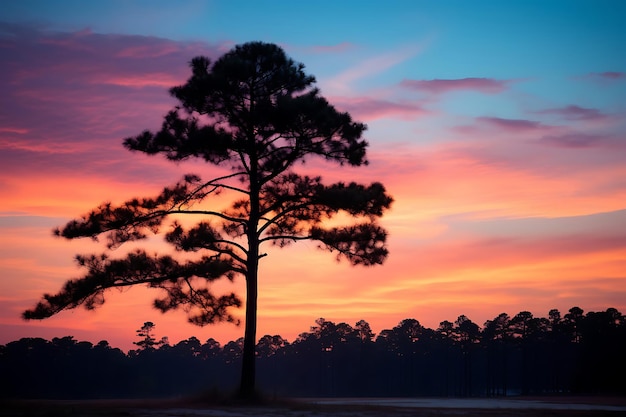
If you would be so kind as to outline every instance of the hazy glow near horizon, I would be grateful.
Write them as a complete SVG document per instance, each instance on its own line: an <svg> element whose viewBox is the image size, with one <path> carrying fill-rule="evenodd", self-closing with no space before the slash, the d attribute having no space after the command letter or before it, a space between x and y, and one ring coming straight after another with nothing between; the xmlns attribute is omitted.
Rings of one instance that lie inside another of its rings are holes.
<svg viewBox="0 0 626 417"><path fill-rule="evenodd" d="M330 180L382 181L396 201L382 222L390 233L390 258L384 266L364 269L335 262L333 255L316 250L314 242L304 242L282 251L274 250L261 264L259 334L280 334L291 341L319 317L353 324L363 318L378 332L410 317L431 328L464 314L479 325L503 312L513 315L525 309L543 317L554 307L564 312L575 305L591 312L613 307L626 312L626 63L624 58L626 3L614 1L492 2L317 2L309 8L297 2L268 6L252 1L191 1L174 4L162 1L52 2L35 0L0 5L0 73L2 80L0 123L0 344L25 336L59 337L70 335L95 342L102 339L128 350L136 331L146 320L156 323L156 333L176 342L194 335L203 341L211 337L223 342L241 337L244 329L226 323L200 329L187 324L182 313L162 315L151 308L152 293L140 288L109 294L105 306L93 313L77 308L42 322L22 322L20 312L33 306L43 292L55 293L66 279L81 276L72 259L75 253L98 252L98 245L84 241L68 242L53 238L50 230L106 201L120 202L134 196L151 196L189 171L210 177L215 169L196 162L178 165L128 152L120 146L123 138L159 128L163 115L176 103L167 95L167 87L183 83L188 76L187 62L195 55L217 57L238 43L255 40L279 43L294 60L303 62L331 103L368 124L369 166L356 169L335 167L315 160L303 167ZM243 293L242 280L218 287Z"/></svg>

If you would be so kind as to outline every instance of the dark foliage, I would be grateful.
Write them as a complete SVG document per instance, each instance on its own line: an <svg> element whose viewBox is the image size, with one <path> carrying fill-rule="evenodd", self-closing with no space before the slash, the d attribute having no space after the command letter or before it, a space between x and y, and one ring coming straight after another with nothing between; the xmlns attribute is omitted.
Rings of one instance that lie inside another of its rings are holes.
<svg viewBox="0 0 626 417"><path fill-rule="evenodd" d="M511 318L504 312L481 327L462 315L455 322L445 321L436 329L425 328L416 319L405 319L392 329L384 329L375 337L367 322L360 320L355 326L318 319L313 327L291 343L278 335L264 335L256 345L260 391L272 396L482 396L579 394L626 395L626 356L626 317L612 307L602 312L585 312L575 307L562 317L558 310L551 310L547 318L534 317L530 312L521 312ZM0 396L6 398L104 398L157 397L187 395L199 392L234 392L238 383L239 364L243 353L243 338L221 345L212 338L203 343L193 336L174 345L164 344L157 349L132 350L127 355L103 341L95 345L65 337L48 341L37 338L22 339L0 347Z"/></svg>

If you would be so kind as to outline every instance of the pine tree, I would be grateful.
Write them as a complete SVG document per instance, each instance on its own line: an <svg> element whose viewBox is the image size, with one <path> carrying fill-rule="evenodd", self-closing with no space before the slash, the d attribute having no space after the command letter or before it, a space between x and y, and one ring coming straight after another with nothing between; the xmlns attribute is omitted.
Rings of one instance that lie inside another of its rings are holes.
<svg viewBox="0 0 626 417"><path fill-rule="evenodd" d="M144 284L164 291L164 297L155 300L154 306L162 311L182 308L187 312L190 322L201 325L222 321L236 321L229 310L242 304L235 293L217 296L210 290L210 283L216 279L243 276L246 282L246 307L242 373L240 394L248 399L255 394L255 354L259 261L267 255L261 248L268 245L283 247L301 240L318 240L320 248L332 251L352 264L368 266L383 263L388 254L386 244L387 232L375 222L392 203L383 185L377 182L368 185L341 182L325 185L320 176L299 175L295 170L297 164L315 156L340 165L362 166L367 164L366 154L367 142L361 138L367 126L353 120L349 114L337 111L314 86L315 78L304 73L304 66L287 57L281 48L273 44L252 42L237 46L213 63L207 57L195 57L190 63L192 74L185 84L169 90L181 103L167 114L158 133L147 131L123 141L127 149L151 155L160 154L175 162L198 159L227 170L225 174L206 180L192 173L152 198L135 198L117 206L107 202L55 232L66 239L106 236L109 251L127 242L140 240L169 226L164 239L178 251L199 254L197 258L181 261L170 255L149 255L145 250L137 250L120 259L112 259L109 254L77 256L77 262L88 270L82 278L68 281L57 295L45 294L41 302L23 314L25 319L41 319L80 305L92 309L104 303L104 292L112 288ZM233 195L232 206L220 212L210 205L211 198L221 193ZM347 225L327 227L326 222L339 214L346 214L353 218ZM185 215L202 216L203 220L187 230L177 219Z"/></svg>

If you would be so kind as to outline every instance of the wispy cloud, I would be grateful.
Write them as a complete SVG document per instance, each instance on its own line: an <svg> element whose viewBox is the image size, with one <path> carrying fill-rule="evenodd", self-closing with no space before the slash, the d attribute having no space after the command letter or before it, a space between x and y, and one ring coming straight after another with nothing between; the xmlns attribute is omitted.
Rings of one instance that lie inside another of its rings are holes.
<svg viewBox="0 0 626 417"><path fill-rule="evenodd" d="M400 84L401 87L407 88L431 94L442 94L457 91L475 91L487 94L495 94L500 93L508 89L513 80L501 80L490 78L461 78L459 79L443 79L421 80L403 80Z"/></svg>
<svg viewBox="0 0 626 417"><path fill-rule="evenodd" d="M559 135L551 135L542 137L539 142L553 146L564 148L588 148L600 145L605 145L609 142L611 138L604 135L596 134L591 134L579 132L570 132Z"/></svg>
<svg viewBox="0 0 626 417"><path fill-rule="evenodd" d="M442 246L434 245L428 248L422 248L424 259L422 265L417 267L425 275L438 274L437 269L446 264L446 275L450 276L464 270L485 268L521 266L571 258L578 256L587 256L608 251L620 251L626 249L626 234L618 232L605 235L599 235L588 230L585 234L573 235L568 234L526 238L507 236L492 236L480 238L467 239L457 236L454 242L448 241Z"/></svg>
<svg viewBox="0 0 626 417"><path fill-rule="evenodd" d="M368 97L336 97L331 99L335 106L343 111L347 111L357 118L366 121L370 121L381 118L386 118L413 119L424 116L431 113L416 103L410 102L399 102Z"/></svg>
<svg viewBox="0 0 626 417"><path fill-rule="evenodd" d="M0 126L0 135L6 133L22 135L28 133L29 131L28 129L24 128L13 127L7 126Z"/></svg>
<svg viewBox="0 0 626 417"><path fill-rule="evenodd" d="M588 75L592 77L614 80L626 79L626 72L612 71L606 71L604 72L597 72L589 73Z"/></svg>
<svg viewBox="0 0 626 417"><path fill-rule="evenodd" d="M424 49L425 44L421 44L407 46L362 60L346 70L331 78L326 80L325 84L333 91L348 93L351 86L354 82L380 74L409 59L414 57Z"/></svg>
<svg viewBox="0 0 626 417"><path fill-rule="evenodd" d="M128 76L118 76L104 77L93 81L95 82L133 88L158 87L162 89L167 89L175 85L183 83L181 79L170 74L164 73L148 73L141 76L132 75Z"/></svg>
<svg viewBox="0 0 626 417"><path fill-rule="evenodd" d="M136 40L131 45L123 47L117 52L116 56L120 58L132 58L137 59L152 58L156 58L178 53L181 48L181 44L173 41L150 37L142 37Z"/></svg>
<svg viewBox="0 0 626 417"><path fill-rule="evenodd" d="M491 131L495 130L501 134L535 134L547 134L559 129L557 127L544 124L538 121L523 119L514 119L486 116L474 118L474 124L466 125L454 126L453 131L466 135L478 135L482 134L486 131Z"/></svg>
<svg viewBox="0 0 626 417"><path fill-rule="evenodd" d="M581 107L576 105L570 105L565 107L547 109L534 112L535 114L554 115L561 117L567 120L605 120L608 116L597 109Z"/></svg>
<svg viewBox="0 0 626 417"><path fill-rule="evenodd" d="M0 199L11 197L11 208L37 213L47 207L49 212L68 214L67 205L81 203L70 195L64 203L61 188L72 188L76 194L83 194L84 183L71 181L67 178L77 178L97 185L86 188L106 190L129 189L138 184L175 181L180 175L180 168L168 165L159 158L145 158L123 150L122 139L146 129L158 129L164 115L174 102L167 92L167 88L183 83L188 75L188 61L195 55L218 56L219 45L181 42L143 36L97 34L87 30L70 33L44 31L32 26L0 24L0 76L3 80L0 97L0 185ZM83 200L96 204L102 199L94 194ZM39 184L39 191L34 191L33 184Z"/></svg>
<svg viewBox="0 0 626 417"><path fill-rule="evenodd" d="M157 128L160 117L173 103L167 92L167 88L183 83L188 74L187 63L191 57L200 54L218 56L217 45L179 42L154 37L121 35L104 35L85 31L69 33L43 31L31 26L19 26L0 23L2 38L0 45L0 59L5 65L0 66L0 76L3 80L0 104L3 111L0 115L0 146L15 149L39 151L63 147L63 152L68 152L74 143L74 151L99 148L110 141L120 142L124 135L150 127L151 121Z"/></svg>
<svg viewBox="0 0 626 417"><path fill-rule="evenodd" d="M7 86L21 87L27 83L35 84L38 88L42 83L55 86L62 82L64 88L72 88L85 81L93 81L102 77L139 77L146 74L155 73L155 67L161 73L176 75L186 75L188 62L193 56L202 54L214 57L219 55L219 45L194 42L180 42L154 37L131 35L112 35L98 34L87 31L67 33L60 32L50 33L30 27L17 27L0 23L0 30L3 34L0 55L2 62L11 62L12 65L2 66L0 74L10 81Z"/></svg>
<svg viewBox="0 0 626 417"><path fill-rule="evenodd" d="M502 130L514 133L522 132L529 132L544 131L551 128L550 127L539 122L531 120L521 119L511 119L495 117L478 117L476 120L479 125L495 127Z"/></svg>

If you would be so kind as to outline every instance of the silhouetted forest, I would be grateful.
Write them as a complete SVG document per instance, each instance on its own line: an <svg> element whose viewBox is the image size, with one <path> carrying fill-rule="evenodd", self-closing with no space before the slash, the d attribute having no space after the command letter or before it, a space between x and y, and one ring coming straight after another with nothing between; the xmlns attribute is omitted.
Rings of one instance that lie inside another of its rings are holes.
<svg viewBox="0 0 626 417"><path fill-rule="evenodd" d="M613 307L601 312L586 312L576 306L564 315L552 309L547 317L536 317L525 311L511 317L504 313L487 322L481 327L465 316L460 316L454 322L443 321L437 329L425 328L416 319L405 319L392 329L385 329L375 336L366 320L353 325L318 319L312 327L291 342L278 335L261 337L256 346L259 389L269 395L290 396L483 396L569 394L626 394L626 317ZM147 321L138 333L137 349L127 354L103 341L96 344L76 341L71 336L46 340L39 338L25 338L0 346L0 396L6 398L121 398L186 395L213 390L224 392L236 389L239 380L243 338L222 345L212 338L203 343L194 336L171 346L165 337L158 342L151 335L152 323Z"/></svg>

